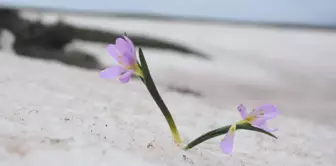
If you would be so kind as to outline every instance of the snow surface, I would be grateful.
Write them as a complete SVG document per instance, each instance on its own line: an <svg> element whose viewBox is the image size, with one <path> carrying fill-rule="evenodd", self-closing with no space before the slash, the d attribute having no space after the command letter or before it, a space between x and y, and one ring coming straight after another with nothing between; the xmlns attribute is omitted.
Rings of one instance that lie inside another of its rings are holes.
<svg viewBox="0 0 336 166"><path fill-rule="evenodd" d="M262 166L267 165L278 166L282 165L305 166L333 166L336 162L336 127L332 120L336 118L335 111L335 56L336 33L319 31L268 29L257 27L242 27L234 25L207 25L192 23L159 22L142 20L126 20L63 15L64 20L75 25L132 33L141 33L167 39L174 39L189 46L212 55L212 61L206 61L193 58L182 58L180 53L144 48L148 63L163 98L174 116L183 140L187 142L209 130L234 122L240 118L236 108L238 104L245 103L250 108L263 103L276 103L282 114L269 124L280 129L277 133L278 140L258 133L243 131L237 133L235 148L233 155L226 155L221 152L219 146L220 137L212 139L189 151L184 151L176 147L172 141L169 129L159 110L141 82L134 80L127 84L122 84L115 80L104 80L99 77L98 72L63 65L59 63L21 57L17 56L9 49L1 50L0 55L0 165L49 166L81 166L114 165L137 166L177 166L181 165L212 166L235 165ZM114 63L105 50L106 44L77 41L68 48L80 48L96 54L107 65ZM168 91L166 86L171 84L188 87L201 92L203 96L199 98ZM52 22L56 17L52 14L45 14L43 20ZM27 18L33 16L26 13Z"/></svg>

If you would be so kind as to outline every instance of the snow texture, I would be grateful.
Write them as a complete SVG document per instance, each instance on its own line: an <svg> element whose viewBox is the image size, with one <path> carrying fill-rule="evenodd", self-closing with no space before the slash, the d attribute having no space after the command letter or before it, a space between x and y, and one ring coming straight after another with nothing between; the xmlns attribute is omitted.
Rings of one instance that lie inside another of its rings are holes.
<svg viewBox="0 0 336 166"><path fill-rule="evenodd" d="M262 134L242 130L236 133L235 148L232 155L226 155L221 152L219 146L220 137L212 139L189 151L184 151L174 146L169 129L159 110L141 82L133 79L129 84L122 84L116 80L104 80L99 77L98 71L90 71L57 63L16 56L10 49L0 52L0 166L101 166L109 165L130 166L184 166L188 165L203 166L238 166L242 165L255 166L292 166L333 166L336 162L336 128L332 121L335 117L333 96L335 77L330 69L335 69L335 57L329 56L336 53L335 47L336 39L335 33L307 30L290 30L268 29L257 27L242 27L234 25L207 25L192 23L182 23L136 20L126 20L63 15L65 21L78 26L87 26L109 30L115 29L129 33L141 33L168 39L176 39L190 46L213 55L212 61L205 61L194 58L182 58L180 53L155 50L144 48L148 63L163 98L174 116L183 140L187 142L209 130L234 122L241 117L235 108L242 102L249 108L265 103L277 104L282 114L269 125L281 129L276 133L278 140ZM106 44L97 44L78 41L68 47L78 47L99 55L101 61L108 65L114 63L105 50ZM168 91L165 86L169 84L189 87L201 92L203 96L199 98ZM49 21L54 18L52 14L46 14L43 18Z"/></svg>

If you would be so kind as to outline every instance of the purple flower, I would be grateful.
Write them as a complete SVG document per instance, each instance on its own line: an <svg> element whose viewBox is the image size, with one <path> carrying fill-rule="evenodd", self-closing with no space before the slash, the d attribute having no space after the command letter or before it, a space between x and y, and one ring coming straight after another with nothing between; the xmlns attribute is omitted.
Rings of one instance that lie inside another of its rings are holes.
<svg viewBox="0 0 336 166"><path fill-rule="evenodd" d="M261 106L249 113L247 113L247 111L244 105L240 104L238 107L238 111L239 111L243 120L240 121L232 125L231 126L228 132L225 136L220 145L223 152L227 154L231 154L233 149L235 130L236 132L236 124L243 123L248 123L254 126L265 130L269 132L273 132L277 130L278 129L269 129L266 124L267 121L276 117L279 113L279 112L274 105L266 104Z"/></svg>
<svg viewBox="0 0 336 166"><path fill-rule="evenodd" d="M135 47L133 43L127 36L123 36L123 38L117 38L115 44L109 44L107 48L107 49L109 53L119 64L120 65L110 67L100 72L100 76L107 79L118 77L121 82L124 83L130 82L129 81L133 73L141 77L143 77L142 71L137 63L136 55L136 51Z"/></svg>

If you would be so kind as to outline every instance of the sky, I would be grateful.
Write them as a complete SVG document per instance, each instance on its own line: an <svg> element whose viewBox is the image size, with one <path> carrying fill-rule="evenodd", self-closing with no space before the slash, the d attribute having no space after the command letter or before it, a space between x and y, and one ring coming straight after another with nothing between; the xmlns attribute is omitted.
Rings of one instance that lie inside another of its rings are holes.
<svg viewBox="0 0 336 166"><path fill-rule="evenodd" d="M293 23L323 25L336 25L336 0L121 0L123 1L117 0L0 0L0 4L21 5L35 7L48 7L64 9L90 10L108 12L117 12L156 13L171 16L197 17L221 19L244 20Z"/></svg>

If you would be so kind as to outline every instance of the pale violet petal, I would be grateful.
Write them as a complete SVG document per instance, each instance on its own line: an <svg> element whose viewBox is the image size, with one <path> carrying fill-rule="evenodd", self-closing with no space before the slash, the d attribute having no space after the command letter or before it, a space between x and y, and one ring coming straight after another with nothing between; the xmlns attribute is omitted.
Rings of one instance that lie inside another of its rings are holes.
<svg viewBox="0 0 336 166"><path fill-rule="evenodd" d="M265 104L263 105L258 108L256 108L256 113L258 117L260 116L270 119L274 118L279 114L279 110L273 105L269 104Z"/></svg>
<svg viewBox="0 0 336 166"><path fill-rule="evenodd" d="M116 61L120 61L119 60L118 56L120 56L119 53L119 52L114 44L109 44L107 47L108 52Z"/></svg>
<svg viewBox="0 0 336 166"><path fill-rule="evenodd" d="M116 45L117 49L121 51L122 54L126 52L127 51L132 51L132 49L128 43L124 38L117 38L116 41Z"/></svg>
<svg viewBox="0 0 336 166"><path fill-rule="evenodd" d="M238 110L241 115L242 119L245 119L247 115L247 111L245 106L242 104L240 104L237 109L238 109Z"/></svg>
<svg viewBox="0 0 336 166"><path fill-rule="evenodd" d="M228 154L232 154L232 153L234 146L234 141L235 131L236 125L232 125L229 130L229 131L225 136L223 140L221 141L220 145L222 152Z"/></svg>
<svg viewBox="0 0 336 166"><path fill-rule="evenodd" d="M132 53L135 57L136 50L135 52L135 47L131 39L129 38L125 35L124 37L127 42L128 43L130 48L131 48L132 52Z"/></svg>
<svg viewBox="0 0 336 166"><path fill-rule="evenodd" d="M120 66L114 66L107 68L100 72L100 76L103 78L109 79L114 78L118 76L123 72L124 72L124 69Z"/></svg>
<svg viewBox="0 0 336 166"><path fill-rule="evenodd" d="M119 77L119 80L123 83L128 83L130 80L133 72L132 71L128 71L126 72Z"/></svg>

